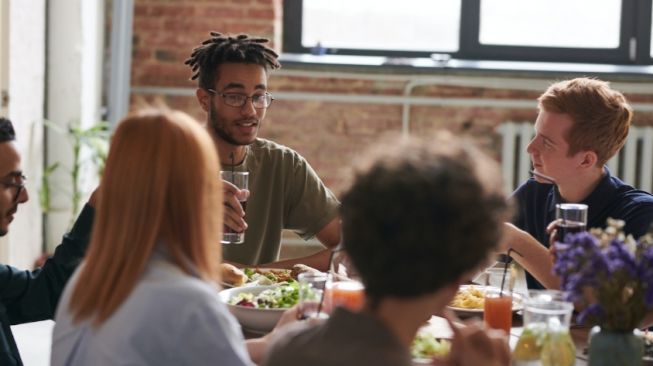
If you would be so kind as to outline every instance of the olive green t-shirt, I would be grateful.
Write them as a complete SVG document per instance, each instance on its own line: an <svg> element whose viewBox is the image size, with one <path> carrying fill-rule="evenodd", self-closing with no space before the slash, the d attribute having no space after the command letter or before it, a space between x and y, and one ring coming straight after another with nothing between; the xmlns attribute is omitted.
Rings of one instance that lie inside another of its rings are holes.
<svg viewBox="0 0 653 366"><path fill-rule="evenodd" d="M247 155L241 164L233 167L234 171L249 171L249 194L246 209L246 220L248 227L245 232L244 244L222 245L223 259L249 265L255 265L278 260L282 228L291 230L306 240L310 239L337 216L339 203L334 194L326 187L306 160L291 148L260 138L248 146ZM230 166L223 166L224 170L233 168Z"/></svg>

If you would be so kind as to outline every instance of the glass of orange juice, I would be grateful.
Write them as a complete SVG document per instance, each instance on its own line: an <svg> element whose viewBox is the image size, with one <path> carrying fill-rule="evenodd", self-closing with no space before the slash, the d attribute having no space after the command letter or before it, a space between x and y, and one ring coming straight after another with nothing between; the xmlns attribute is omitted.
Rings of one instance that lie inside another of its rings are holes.
<svg viewBox="0 0 653 366"><path fill-rule="evenodd" d="M494 329L500 329L505 330L506 334L510 334L510 330L512 323L512 294L506 290L502 291L498 289L486 289L484 300L484 321L487 326Z"/></svg>
<svg viewBox="0 0 653 366"><path fill-rule="evenodd" d="M324 310L329 313L337 306L344 307L352 311L358 311L363 308L365 299L364 287L352 262L343 246L339 245L331 254L329 270L329 278L326 284L324 294Z"/></svg>
<svg viewBox="0 0 653 366"><path fill-rule="evenodd" d="M325 289L325 310L328 312L332 311L335 307L340 306L352 311L358 311L363 308L365 299L364 292L364 287L361 282L354 280L336 280L332 279L327 282Z"/></svg>

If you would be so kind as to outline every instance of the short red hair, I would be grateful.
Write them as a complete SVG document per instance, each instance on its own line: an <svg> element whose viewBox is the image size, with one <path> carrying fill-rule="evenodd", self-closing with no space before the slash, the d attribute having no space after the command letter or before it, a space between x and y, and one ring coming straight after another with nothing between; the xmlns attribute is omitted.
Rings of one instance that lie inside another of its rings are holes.
<svg viewBox="0 0 653 366"><path fill-rule="evenodd" d="M597 155L599 165L603 165L621 149L626 140L633 113L632 109L623 94L610 88L608 83L600 80L589 78L578 78L559 82L552 85L538 98L539 108L548 112L568 114L574 122L566 139L570 146L569 154L572 155L580 151L594 151Z"/></svg>

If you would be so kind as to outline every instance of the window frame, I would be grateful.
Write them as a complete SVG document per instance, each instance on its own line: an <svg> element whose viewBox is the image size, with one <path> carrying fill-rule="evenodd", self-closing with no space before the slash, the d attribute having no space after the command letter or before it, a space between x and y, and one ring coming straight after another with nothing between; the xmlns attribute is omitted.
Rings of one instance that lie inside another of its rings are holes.
<svg viewBox="0 0 653 366"><path fill-rule="evenodd" d="M310 47L304 47L301 41L302 37L303 13L303 0L284 0L283 21L283 51L293 53L308 54L312 51ZM408 57L429 57L434 52L412 51L400 51L384 50L362 49L335 49L329 48L325 50L328 54L366 56Z"/></svg>
<svg viewBox="0 0 653 366"><path fill-rule="evenodd" d="M434 53L446 53L456 59L549 62L594 63L628 65L653 65L653 58L650 54L651 18L652 1L622 0L622 7L619 46L615 49L593 48L573 48L485 45L480 43L480 0L461 0L459 47L458 52L438 52L373 50L353 49L326 49L326 54L346 55L401 57L429 57ZM306 54L311 53L311 48L301 45L302 17L302 0L284 0L283 33L283 52ZM631 39L636 39L636 57L631 60L630 49Z"/></svg>
<svg viewBox="0 0 653 366"><path fill-rule="evenodd" d="M653 51L651 45L651 35L653 32L653 19L652 17L653 1L640 1L636 3L637 7L636 11L637 15L635 28L635 32L639 35L637 47L637 64L653 64Z"/></svg>

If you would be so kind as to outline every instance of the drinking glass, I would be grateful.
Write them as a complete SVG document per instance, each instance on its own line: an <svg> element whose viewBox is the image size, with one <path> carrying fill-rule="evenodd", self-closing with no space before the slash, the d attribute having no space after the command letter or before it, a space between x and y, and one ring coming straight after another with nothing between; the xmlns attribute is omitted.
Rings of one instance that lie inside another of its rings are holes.
<svg viewBox="0 0 653 366"><path fill-rule="evenodd" d="M358 311L363 308L365 299L364 287L356 271L345 250L340 246L335 249L331 257L329 273L329 278L326 284L325 291L324 306L327 312L331 312L335 307L340 306L344 307L352 311Z"/></svg>
<svg viewBox="0 0 653 366"><path fill-rule="evenodd" d="M320 304L323 300L324 292L327 279L327 273L302 273L298 275L299 291L299 307L298 311L299 315L299 319L317 318L326 317L327 315L322 310Z"/></svg>
<svg viewBox="0 0 653 366"><path fill-rule="evenodd" d="M349 279L342 279L340 280L330 277L326 284L325 291L325 296L324 303L325 311L330 312L336 307L340 306L352 311L360 311L364 305L364 287L362 283L358 281Z"/></svg>
<svg viewBox="0 0 653 366"><path fill-rule="evenodd" d="M480 274L476 282L484 285L498 288L509 291L513 291L515 283L515 278L513 269L512 265L508 265L507 269L500 267L495 267L487 268L484 272ZM503 277L505 272L505 278Z"/></svg>
<svg viewBox="0 0 653 366"><path fill-rule="evenodd" d="M513 299L511 291L497 289L493 288L485 288L484 307L484 321L487 326L494 329L502 329L508 336L512 325L512 311Z"/></svg>
<svg viewBox="0 0 653 366"><path fill-rule="evenodd" d="M526 300L523 315L524 328L513 353L513 362L519 365L534 362L540 362L545 365L553 364L563 366L570 366L575 364L576 356L575 346L571 338L569 329L573 308L573 304L564 300L561 292L552 290L529 290L530 298Z"/></svg>
<svg viewBox="0 0 653 366"><path fill-rule="evenodd" d="M565 242L565 238L568 234L581 232L586 230L588 205L582 204L562 203L564 204L556 204L556 217L557 221L556 228L557 232L555 240L556 249L566 249L568 245Z"/></svg>
<svg viewBox="0 0 653 366"><path fill-rule="evenodd" d="M231 183L240 189L248 189L248 184L249 172L235 171L221 171L220 173L221 179ZM241 244L244 242L245 232L237 232L226 225L223 225L223 237L221 241L222 244ZM239 202L244 210L246 210L247 202L246 198Z"/></svg>

